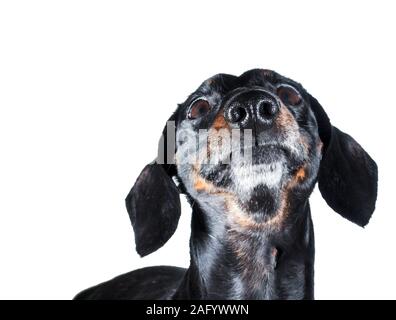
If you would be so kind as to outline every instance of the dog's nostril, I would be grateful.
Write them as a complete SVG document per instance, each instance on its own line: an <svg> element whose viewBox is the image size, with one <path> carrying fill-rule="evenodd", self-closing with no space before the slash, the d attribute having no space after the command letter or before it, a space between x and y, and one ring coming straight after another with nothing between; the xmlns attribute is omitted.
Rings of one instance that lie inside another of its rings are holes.
<svg viewBox="0 0 396 320"><path fill-rule="evenodd" d="M247 114L246 109L240 106L235 106L237 107L232 108L229 113L229 118L232 123L237 123L242 121L246 118Z"/></svg>
<svg viewBox="0 0 396 320"><path fill-rule="evenodd" d="M278 113L279 109L278 105L272 102L268 101L263 101L258 107L258 113L259 117L264 119L268 119L273 117Z"/></svg>

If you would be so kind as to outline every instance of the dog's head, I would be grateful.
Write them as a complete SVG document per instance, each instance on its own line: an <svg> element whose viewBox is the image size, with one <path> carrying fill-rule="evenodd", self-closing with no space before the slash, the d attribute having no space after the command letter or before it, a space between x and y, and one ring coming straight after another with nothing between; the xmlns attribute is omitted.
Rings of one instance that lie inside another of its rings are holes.
<svg viewBox="0 0 396 320"><path fill-rule="evenodd" d="M354 139L333 126L320 104L298 83L269 70L254 69L238 77L224 74L217 75L207 80L181 104L169 120L160 143L160 152L155 162L146 166L126 199L126 204L134 229L138 254L147 255L160 247L174 234L180 215L179 191L187 194L192 204L208 214L207 219L243 228L268 228L280 230L287 219L293 219L292 213L297 205L306 202L317 180L322 195L330 207L347 219L362 226L367 224L374 210L377 191L377 165Z"/></svg>

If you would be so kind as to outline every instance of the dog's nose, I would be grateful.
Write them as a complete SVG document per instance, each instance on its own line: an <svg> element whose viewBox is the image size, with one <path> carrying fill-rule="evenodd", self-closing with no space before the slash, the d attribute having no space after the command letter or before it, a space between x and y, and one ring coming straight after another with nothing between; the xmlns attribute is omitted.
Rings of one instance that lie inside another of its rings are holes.
<svg viewBox="0 0 396 320"><path fill-rule="evenodd" d="M258 124L267 127L271 127L280 109L280 106L278 102L269 92L258 89L254 89L241 92L230 98L224 109L226 120L230 123L242 128L248 128Z"/></svg>

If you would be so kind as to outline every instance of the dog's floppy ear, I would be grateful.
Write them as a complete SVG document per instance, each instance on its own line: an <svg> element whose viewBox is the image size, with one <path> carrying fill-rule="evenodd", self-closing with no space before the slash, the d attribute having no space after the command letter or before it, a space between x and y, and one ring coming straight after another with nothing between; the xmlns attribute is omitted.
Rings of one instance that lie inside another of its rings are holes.
<svg viewBox="0 0 396 320"><path fill-rule="evenodd" d="M352 137L331 125L329 118L322 107L316 99L310 96L311 107L316 117L318 124L319 135L323 143L323 154L318 176L319 189L324 199L331 208L345 218L363 227L367 224L374 210L377 196L377 186L378 172L376 163L369 155Z"/></svg>
<svg viewBox="0 0 396 320"><path fill-rule="evenodd" d="M165 128L160 144L159 156L153 163L149 164L143 169L125 200L127 209L134 231L135 236L136 250L140 256L145 256L155 251L164 245L174 233L177 227L181 212L181 208L179 191L172 178L176 173L176 168L174 163L164 163L160 159L165 151L161 148L162 142L167 141L167 128ZM172 124L173 117L167 122Z"/></svg>

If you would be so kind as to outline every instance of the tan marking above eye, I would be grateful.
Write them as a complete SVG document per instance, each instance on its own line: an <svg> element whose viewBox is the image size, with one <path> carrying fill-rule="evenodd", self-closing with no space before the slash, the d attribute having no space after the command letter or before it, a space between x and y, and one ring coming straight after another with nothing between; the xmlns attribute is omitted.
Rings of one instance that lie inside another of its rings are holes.
<svg viewBox="0 0 396 320"><path fill-rule="evenodd" d="M289 85L282 85L278 87L277 92L278 97L279 97L283 104L290 106L296 106L300 104L301 104L302 100L301 96L296 89Z"/></svg>
<svg viewBox="0 0 396 320"><path fill-rule="evenodd" d="M280 111L275 121L275 123L278 128L279 129L283 129L287 128L289 130L298 130L298 125L290 111L283 104L280 109Z"/></svg>
<svg viewBox="0 0 396 320"><path fill-rule="evenodd" d="M218 130L222 129L229 128L229 126L224 117L222 114L222 110L221 109L219 113L216 117L212 126L214 128L212 129Z"/></svg>

